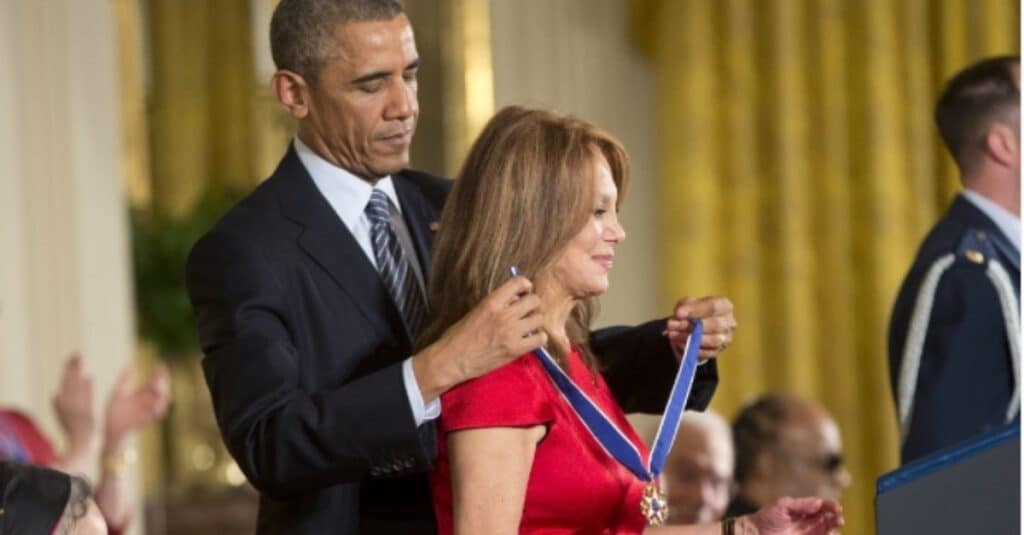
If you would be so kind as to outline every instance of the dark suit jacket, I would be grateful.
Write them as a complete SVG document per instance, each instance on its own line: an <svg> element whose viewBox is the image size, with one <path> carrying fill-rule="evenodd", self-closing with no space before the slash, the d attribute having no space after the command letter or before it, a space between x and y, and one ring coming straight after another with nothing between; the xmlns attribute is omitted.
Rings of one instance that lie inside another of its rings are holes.
<svg viewBox="0 0 1024 535"><path fill-rule="evenodd" d="M259 533L433 533L435 529L426 475L436 451L436 435L432 424L416 428L402 380L401 361L411 354L411 343L398 312L373 266L315 185L293 150L289 150L273 175L227 213L195 246L187 263L187 282L204 354L203 366L221 433L230 452L260 494ZM664 322L652 322L633 329L612 329L596 333L591 344L606 370L614 392L628 411L660 411L677 364L661 332ZM432 234L427 225L437 220L450 187L448 180L413 171L402 171L392 177L424 273L428 276ZM705 408L718 381L714 362L702 365L691 398L691 407Z"/></svg>
<svg viewBox="0 0 1024 535"><path fill-rule="evenodd" d="M901 458L905 463L1004 424L1006 411L1015 386L1005 325L994 286L985 273L986 266L972 261L964 254L967 249L979 250L986 259L995 258L1007 269L1019 296L1020 256L993 221L966 198L958 196L942 219L929 232L899 292L891 317L888 342L891 385L895 397L909 323L923 279L934 261L952 252L957 258L939 281L922 354L909 431L901 449Z"/></svg>

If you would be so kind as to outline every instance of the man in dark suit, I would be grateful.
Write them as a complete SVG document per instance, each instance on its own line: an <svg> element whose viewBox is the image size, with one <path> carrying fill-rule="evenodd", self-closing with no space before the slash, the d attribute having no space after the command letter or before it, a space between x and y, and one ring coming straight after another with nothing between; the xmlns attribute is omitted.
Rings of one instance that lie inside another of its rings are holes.
<svg viewBox="0 0 1024 535"><path fill-rule="evenodd" d="M1019 418L1020 300L1020 172L1019 57L1001 57L984 60L962 71L949 81L936 107L935 117L941 135L960 169L964 189L926 237L898 295L891 318L888 343L892 386L897 406L902 439L901 458L905 463Z"/></svg>
<svg viewBox="0 0 1024 535"><path fill-rule="evenodd" d="M435 343L413 354L415 334L426 312L424 292L429 276L432 229L450 188L448 180L405 169L418 113L416 78L419 63L411 27L399 4L390 0L282 0L271 22L271 48L278 70L271 83L280 102L298 122L298 134L273 175L227 213L194 247L187 264L187 283L205 356L203 366L221 433L232 455L260 494L259 533L433 533L435 528L425 473L437 448L433 420L439 413L438 395L456 384L489 371L546 342L529 280L517 276L499 288ZM672 347L682 345L692 317L703 318L707 330L701 356L713 357L731 341L735 320L727 298L681 299L672 319L597 332L591 342L621 403L627 410L656 412L662 409L677 363ZM705 408L718 381L714 360L701 365L689 406Z"/></svg>

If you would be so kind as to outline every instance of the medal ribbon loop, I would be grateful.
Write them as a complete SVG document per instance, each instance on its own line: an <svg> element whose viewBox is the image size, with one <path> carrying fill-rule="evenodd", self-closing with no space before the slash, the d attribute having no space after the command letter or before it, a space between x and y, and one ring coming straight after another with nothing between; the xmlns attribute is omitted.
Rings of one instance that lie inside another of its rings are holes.
<svg viewBox="0 0 1024 535"><path fill-rule="evenodd" d="M698 362L698 354L703 332L703 323L698 319L691 319L693 329L686 343L681 364L678 370L648 459L643 459L638 449L593 400L577 386L544 348L535 349L535 354L560 392L597 442L606 452L643 481L651 483L659 476L673 444L692 386Z"/></svg>

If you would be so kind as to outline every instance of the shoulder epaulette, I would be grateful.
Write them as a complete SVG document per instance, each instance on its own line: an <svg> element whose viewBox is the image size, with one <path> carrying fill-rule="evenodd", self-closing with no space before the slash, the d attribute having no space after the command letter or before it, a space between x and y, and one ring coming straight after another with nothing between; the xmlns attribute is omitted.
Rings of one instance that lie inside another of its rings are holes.
<svg viewBox="0 0 1024 535"><path fill-rule="evenodd" d="M991 259L996 257L996 250L986 231L974 229L968 229L960 239L954 252L957 261L964 261L979 265L985 265Z"/></svg>

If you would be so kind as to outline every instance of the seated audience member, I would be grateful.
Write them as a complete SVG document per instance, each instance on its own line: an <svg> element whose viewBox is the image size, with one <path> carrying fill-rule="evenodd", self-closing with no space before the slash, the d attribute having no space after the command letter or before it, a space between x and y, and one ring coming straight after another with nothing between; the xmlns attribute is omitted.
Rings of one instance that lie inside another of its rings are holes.
<svg viewBox="0 0 1024 535"><path fill-rule="evenodd" d="M101 535L107 533L107 528L102 516L91 497L89 485L82 479L56 470L9 461L0 461L0 535L37 535L41 534L78 535Z"/></svg>
<svg viewBox="0 0 1024 535"><path fill-rule="evenodd" d="M133 386L134 371L129 367L120 374L108 397L102 430L94 412L92 379L86 374L81 356L73 356L64 366L58 392L53 399L53 405L65 439L65 449L58 455L50 442L27 415L11 409L0 409L0 460L45 466L71 474L86 474L99 463L100 470L99 483L95 490L95 500L113 533L118 533L128 525L133 505L128 484L123 478L126 469L134 459L134 453L129 447L129 439L134 432L163 418L170 396L167 367L159 366L151 379L138 387Z"/></svg>
<svg viewBox="0 0 1024 535"><path fill-rule="evenodd" d="M832 417L823 407L811 401L780 394L769 394L759 398L744 408L734 420L732 428L735 451L735 478L736 493L726 512L727 517L747 514L783 496L804 497L814 496L839 501L842 492L850 483L850 475L844 467L839 429Z"/></svg>
<svg viewBox="0 0 1024 535"><path fill-rule="evenodd" d="M721 519L728 503L734 464L734 457L731 431L728 424L719 414L709 410L705 412L687 411L683 417L671 452L662 475L664 487L668 494L670 523L688 524L714 522Z"/></svg>

